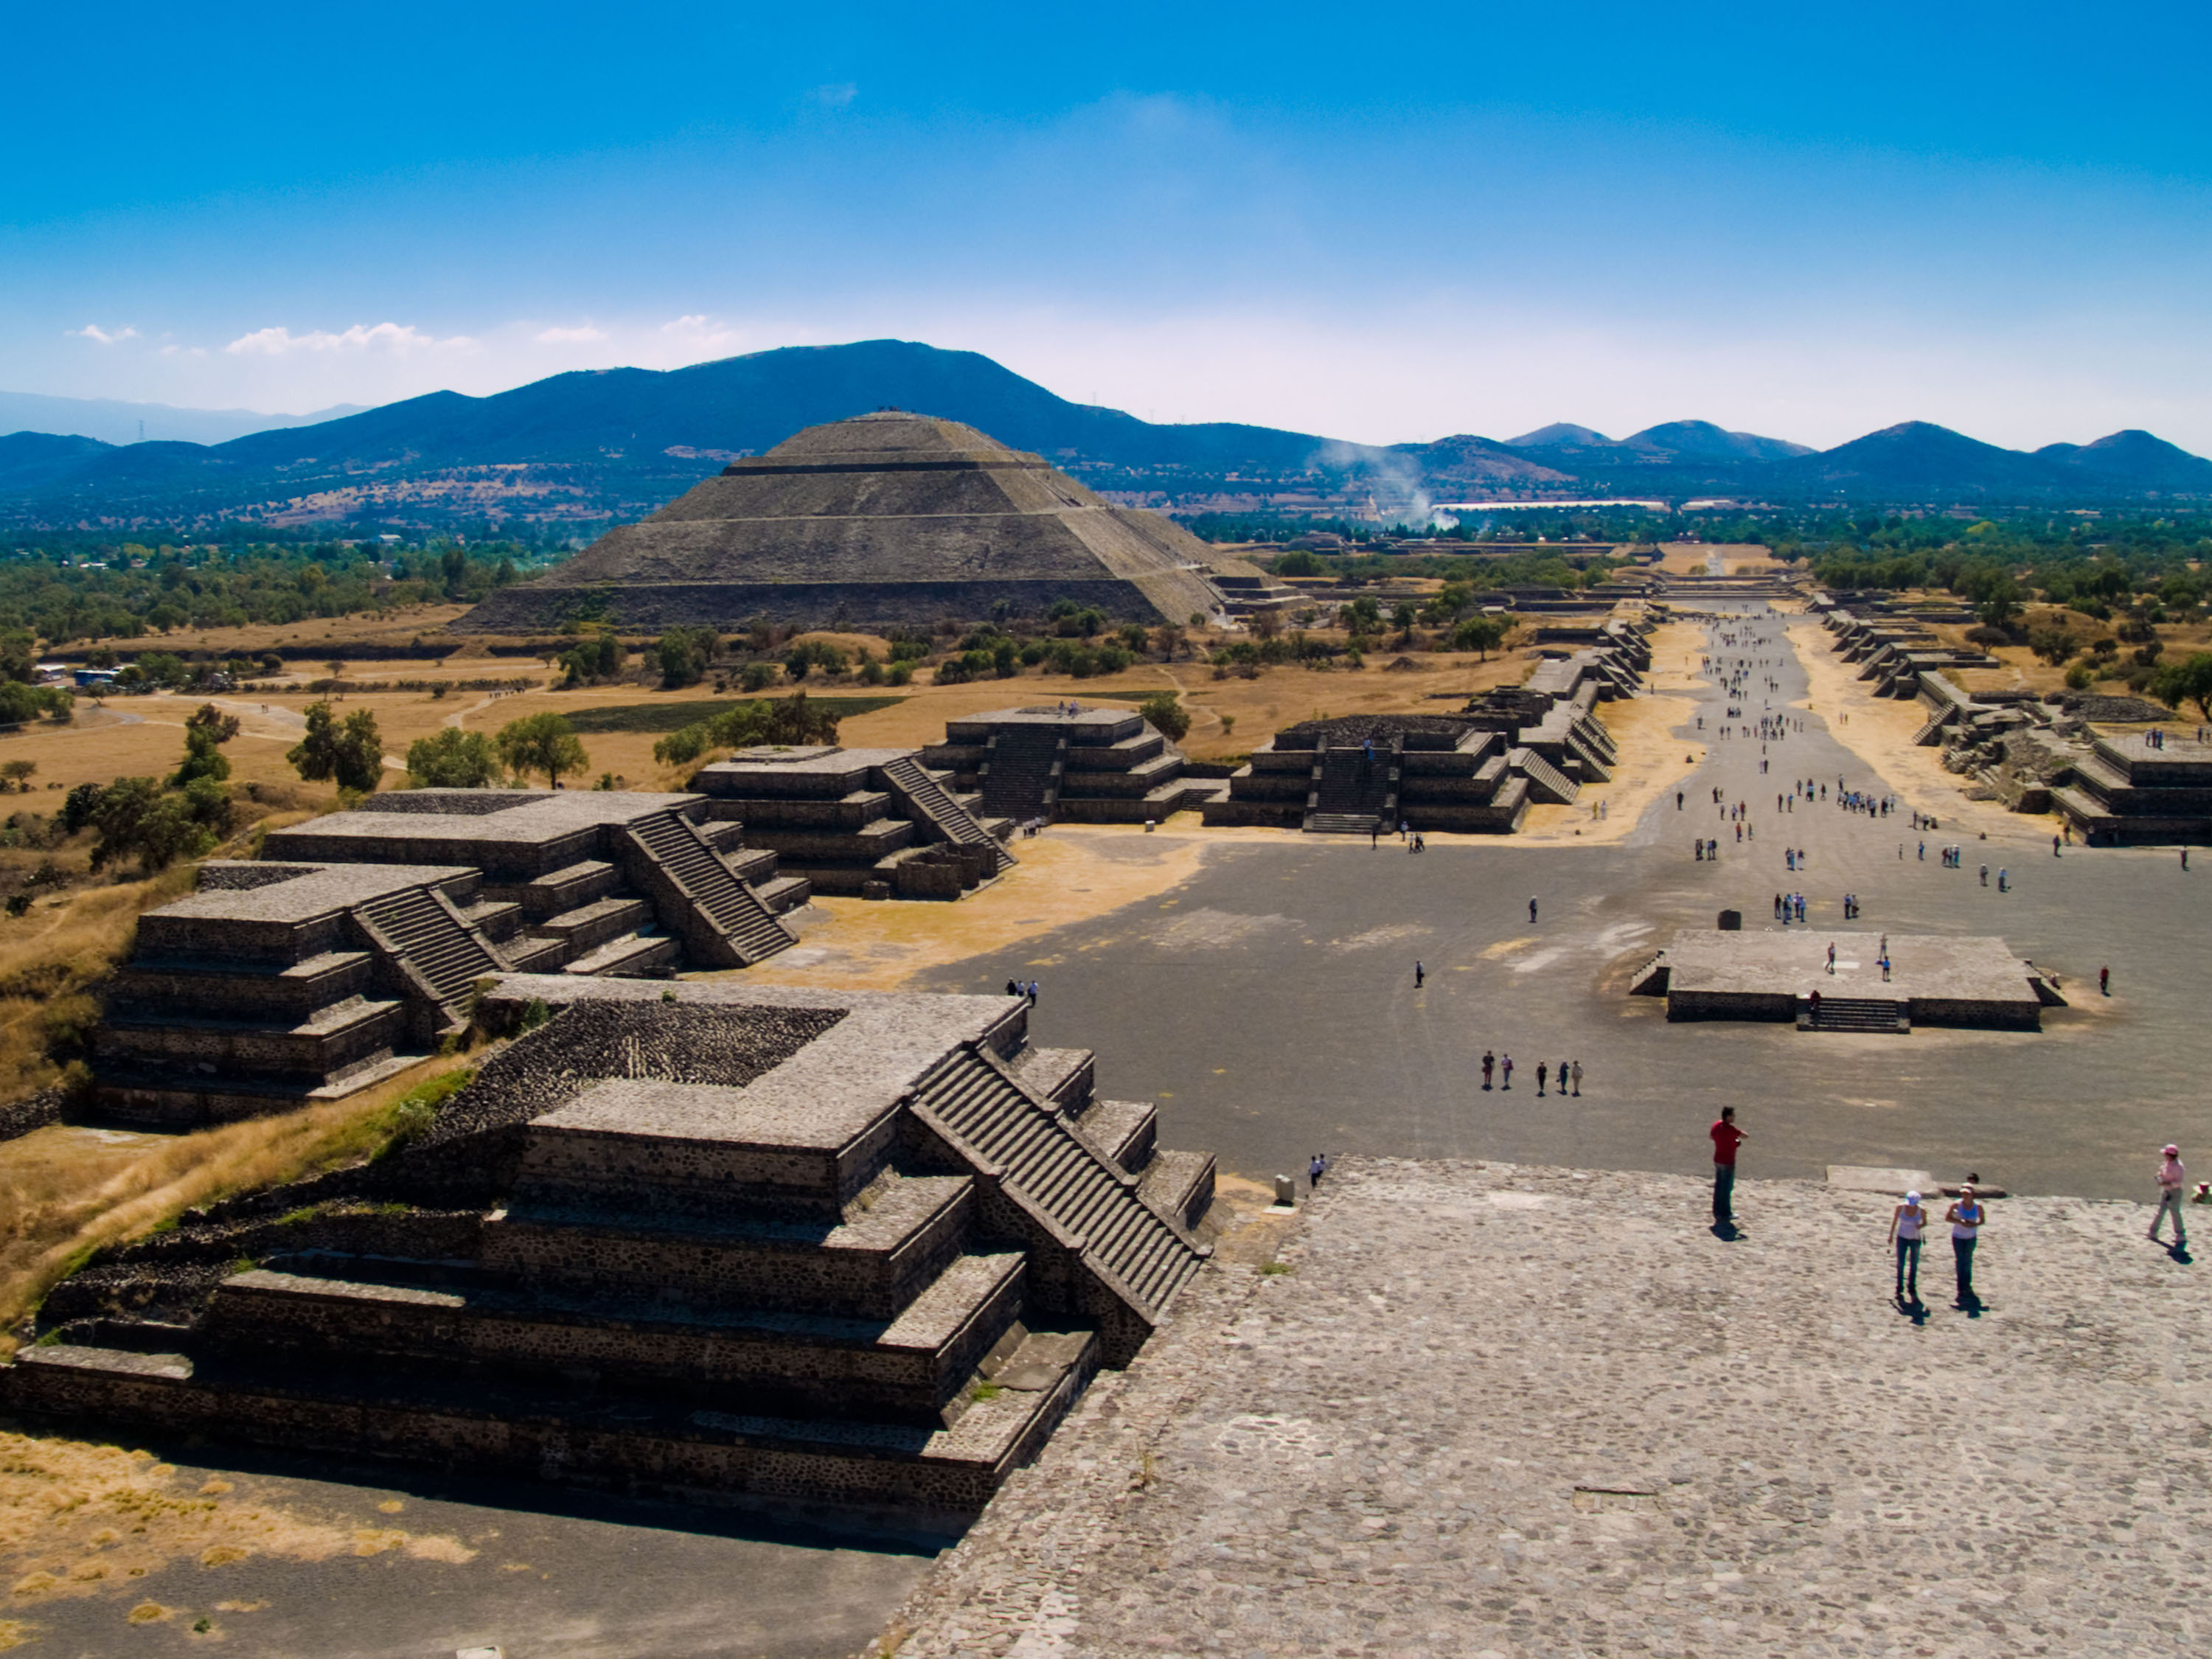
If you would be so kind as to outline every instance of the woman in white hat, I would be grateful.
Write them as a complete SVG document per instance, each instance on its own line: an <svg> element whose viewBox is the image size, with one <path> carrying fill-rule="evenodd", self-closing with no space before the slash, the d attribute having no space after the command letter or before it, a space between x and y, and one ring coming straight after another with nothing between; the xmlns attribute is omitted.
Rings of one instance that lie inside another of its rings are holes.
<svg viewBox="0 0 2212 1659"><path fill-rule="evenodd" d="M2162 1160L2156 1173L2160 1193L2160 1202L2148 1236L2154 1243L2158 1241L2160 1229L2169 1212L2172 1217L2174 1233L2173 1249L2179 1251L2187 1247L2182 1206L2187 1180L2186 1172L2176 1145L2167 1144L2162 1150Z"/></svg>

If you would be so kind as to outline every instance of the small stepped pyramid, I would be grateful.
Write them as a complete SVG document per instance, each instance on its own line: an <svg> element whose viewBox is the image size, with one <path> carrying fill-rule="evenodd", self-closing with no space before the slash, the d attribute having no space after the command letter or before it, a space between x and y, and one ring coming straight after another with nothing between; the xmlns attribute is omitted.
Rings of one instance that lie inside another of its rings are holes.
<svg viewBox="0 0 2212 1659"><path fill-rule="evenodd" d="M1303 827L1309 832L1368 833L1378 828L1395 829L1394 811L1397 794L1398 757L1389 750L1359 748L1329 748L1318 751Z"/></svg>
<svg viewBox="0 0 2212 1659"><path fill-rule="evenodd" d="M667 986L554 974L509 975L484 1002L494 1030L552 1015L488 1060L415 1144L379 1162L226 1201L167 1233L107 1252L46 1298L39 1340L0 1370L0 1412L453 1468L694 1500L794 1505L950 1534L969 1524L1015 1468L1036 1456L1100 1364L1127 1365L1206 1256L1188 1228L1211 1200L1212 1159L1156 1149L1150 1107L1092 1101L1089 1053L1033 1048L1021 998L783 991L731 981Z"/></svg>

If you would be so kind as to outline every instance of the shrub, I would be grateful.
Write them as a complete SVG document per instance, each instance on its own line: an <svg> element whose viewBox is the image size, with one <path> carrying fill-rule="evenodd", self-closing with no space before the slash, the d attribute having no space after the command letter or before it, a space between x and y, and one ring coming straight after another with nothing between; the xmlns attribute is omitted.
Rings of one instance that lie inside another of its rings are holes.
<svg viewBox="0 0 2212 1659"><path fill-rule="evenodd" d="M676 627L664 633L655 647L665 689L681 689L699 683L720 647L720 636L710 628Z"/></svg>
<svg viewBox="0 0 2212 1659"><path fill-rule="evenodd" d="M765 690L774 684L779 676L780 671L777 665L763 661L755 661L745 665L739 677L741 689L748 692L756 692Z"/></svg>
<svg viewBox="0 0 2212 1659"><path fill-rule="evenodd" d="M2089 661L2085 659L2075 663L2067 669L2064 678L2066 686L2075 690L2087 690L2094 684L2097 678L2097 672Z"/></svg>

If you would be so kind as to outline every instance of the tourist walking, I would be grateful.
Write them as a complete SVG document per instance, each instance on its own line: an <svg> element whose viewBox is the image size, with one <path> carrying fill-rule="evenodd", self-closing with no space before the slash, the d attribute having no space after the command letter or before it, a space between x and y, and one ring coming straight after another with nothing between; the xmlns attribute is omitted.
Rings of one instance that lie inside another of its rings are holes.
<svg viewBox="0 0 2212 1659"><path fill-rule="evenodd" d="M2186 1185L2186 1172L2177 1146L2170 1144L2162 1148L2161 1161L2156 1172L2160 1200L2147 1237L2157 1243L2160 1226L2169 1212L2172 1218L2174 1235L2172 1249L2178 1252L2187 1248L2182 1205Z"/></svg>
<svg viewBox="0 0 2212 1659"><path fill-rule="evenodd" d="M1480 1064L1482 1077L1482 1088L1486 1092L1492 1089L1492 1077L1496 1061L1493 1052L1486 1050Z"/></svg>
<svg viewBox="0 0 2212 1659"><path fill-rule="evenodd" d="M1311 1156L1309 1164L1309 1179L1310 1188L1317 1188L1328 1167L1328 1161L1323 1153L1317 1152Z"/></svg>
<svg viewBox="0 0 2212 1659"><path fill-rule="evenodd" d="M2099 979L2100 994L2109 996L2110 969L2108 966L2100 966Z"/></svg>
<svg viewBox="0 0 2212 1659"><path fill-rule="evenodd" d="M1547 1061L1540 1060L1537 1069L1540 1097L1544 1097L1546 1094L1548 1067Z"/></svg>
<svg viewBox="0 0 2212 1659"><path fill-rule="evenodd" d="M1927 1218L1918 1191L1908 1191L1903 1202L1894 1208L1888 1236L1894 1248L1896 1273L1895 1299L1909 1307L1919 1306L1916 1277L1920 1259L1922 1237Z"/></svg>
<svg viewBox="0 0 2212 1659"><path fill-rule="evenodd" d="M1734 1123L1735 1107L1723 1107L1720 1115L1709 1132L1713 1146L1715 1172L1712 1206L1716 1224L1733 1222L1732 1197L1735 1177L1738 1147L1747 1137Z"/></svg>
<svg viewBox="0 0 2212 1659"><path fill-rule="evenodd" d="M1538 900L1532 896L1528 902L1529 921L1531 924L1534 924L1538 919Z"/></svg>
<svg viewBox="0 0 2212 1659"><path fill-rule="evenodd" d="M1021 986L1014 980L1010 978L1006 986L1006 994L1010 997L1016 997L1022 994Z"/></svg>
<svg viewBox="0 0 2212 1659"><path fill-rule="evenodd" d="M1424 965L1418 958L1415 966L1415 976L1416 988L1419 989L1424 985L1425 974Z"/></svg>
<svg viewBox="0 0 2212 1659"><path fill-rule="evenodd" d="M1946 1218L1951 1224L1957 1288L1957 1305L1964 1309L1980 1305L1972 1282L1974 1255L1980 1226L1985 1223L1985 1212L1971 1183L1960 1187L1959 1198L1948 1209Z"/></svg>
<svg viewBox="0 0 2212 1659"><path fill-rule="evenodd" d="M1572 1094L1578 1098L1580 1092L1580 1084L1583 1079L1583 1069L1581 1062L1577 1060L1573 1061L1571 1068L1573 1088Z"/></svg>
<svg viewBox="0 0 2212 1659"><path fill-rule="evenodd" d="M1501 1062L1502 1079L1502 1089L1510 1091L1514 1066L1510 1054L1507 1053L1503 1055Z"/></svg>

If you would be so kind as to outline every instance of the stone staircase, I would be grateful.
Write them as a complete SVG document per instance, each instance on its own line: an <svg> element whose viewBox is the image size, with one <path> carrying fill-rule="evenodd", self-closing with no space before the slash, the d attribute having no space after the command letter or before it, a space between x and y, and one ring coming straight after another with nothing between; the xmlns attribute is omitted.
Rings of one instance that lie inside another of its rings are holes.
<svg viewBox="0 0 2212 1659"><path fill-rule="evenodd" d="M796 939L748 884L743 882L682 814L671 810L624 828L620 834L639 857L631 874L642 886L662 888L663 910L697 960L717 967L750 966L796 944Z"/></svg>
<svg viewBox="0 0 2212 1659"><path fill-rule="evenodd" d="M354 918L377 951L386 956L402 975L411 978L441 1012L447 1029L465 1022L471 991L479 981L507 972L508 965L442 895L427 888L415 887L371 900L353 910Z"/></svg>
<svg viewBox="0 0 2212 1659"><path fill-rule="evenodd" d="M1801 1004L1796 1028L1802 1031L1898 1034L1910 1033L1911 1028L1907 1002L1887 999L1822 996L1816 1014L1808 1004Z"/></svg>
<svg viewBox="0 0 2212 1659"><path fill-rule="evenodd" d="M1156 1316L1205 1260L1202 1248L1143 1200L1139 1181L1109 1162L1058 1112L1031 1097L1002 1067L970 1047L949 1056L923 1079L914 1103L951 1132L981 1162L1003 1170L1002 1180L1068 1233L1085 1242L1087 1255L1115 1275L1138 1299L1147 1315Z"/></svg>
<svg viewBox="0 0 2212 1659"><path fill-rule="evenodd" d="M1014 856L923 769L917 760L910 756L888 763L879 769L887 789L913 818L927 826L937 838L950 843L988 850L994 859L993 871L1001 873L1017 862Z"/></svg>
<svg viewBox="0 0 2212 1659"><path fill-rule="evenodd" d="M1368 833L1376 828L1394 828L1398 790L1399 762L1395 750L1331 747L1316 751L1303 829L1310 833Z"/></svg>
<svg viewBox="0 0 2212 1659"><path fill-rule="evenodd" d="M1529 793L1538 799L1559 805L1571 804L1578 794L1580 785L1565 776L1534 750L1517 748L1508 752L1509 767L1528 778Z"/></svg>
<svg viewBox="0 0 2212 1659"><path fill-rule="evenodd" d="M1065 762L1066 738L1054 726L1013 726L990 738L981 782L981 809L983 817L1021 819L1053 815Z"/></svg>

